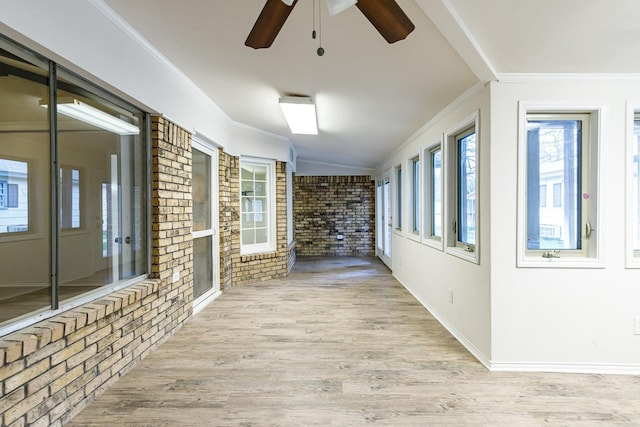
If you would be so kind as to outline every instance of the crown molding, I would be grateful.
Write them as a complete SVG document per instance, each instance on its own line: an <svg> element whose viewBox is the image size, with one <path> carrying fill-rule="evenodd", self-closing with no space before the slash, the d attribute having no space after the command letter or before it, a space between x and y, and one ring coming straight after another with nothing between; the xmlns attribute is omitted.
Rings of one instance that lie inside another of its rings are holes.
<svg viewBox="0 0 640 427"><path fill-rule="evenodd" d="M90 4L124 33L137 44L145 50L149 55L197 92L203 96L212 107L225 118L235 123L208 95L163 54L159 51L125 20L102 0L88 0Z"/></svg>
<svg viewBox="0 0 640 427"><path fill-rule="evenodd" d="M613 80L622 81L636 81L640 82L640 73L500 73L498 76L498 83L522 83L543 82L547 83L560 82L564 83L573 81L577 82L594 81L609 81Z"/></svg>

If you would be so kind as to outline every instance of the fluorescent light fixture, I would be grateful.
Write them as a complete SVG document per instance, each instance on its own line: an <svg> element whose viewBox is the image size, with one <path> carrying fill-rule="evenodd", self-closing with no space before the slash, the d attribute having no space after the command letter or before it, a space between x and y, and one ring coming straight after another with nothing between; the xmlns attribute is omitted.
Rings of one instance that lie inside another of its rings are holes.
<svg viewBox="0 0 640 427"><path fill-rule="evenodd" d="M279 103L292 134L303 134L318 135L318 130L315 103L310 97L289 96L280 98Z"/></svg>
<svg viewBox="0 0 640 427"><path fill-rule="evenodd" d="M101 110L79 101L75 99L58 99L57 111L61 114L114 133L121 135L137 135L141 132L138 127ZM47 108L47 103L41 100L40 105Z"/></svg>
<svg viewBox="0 0 640 427"><path fill-rule="evenodd" d="M343 11L356 4L358 0L326 0L330 15L333 16Z"/></svg>

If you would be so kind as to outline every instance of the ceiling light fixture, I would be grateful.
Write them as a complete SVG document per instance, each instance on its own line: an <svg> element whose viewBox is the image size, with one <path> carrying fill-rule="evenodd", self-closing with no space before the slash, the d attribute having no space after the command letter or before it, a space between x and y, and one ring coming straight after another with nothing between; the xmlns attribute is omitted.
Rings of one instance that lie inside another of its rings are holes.
<svg viewBox="0 0 640 427"><path fill-rule="evenodd" d="M329 15L333 16L343 11L356 4L358 0L326 0L327 6L329 10ZM292 6L294 0L281 0L289 6Z"/></svg>
<svg viewBox="0 0 640 427"><path fill-rule="evenodd" d="M137 135L141 132L138 127L101 110L70 97L69 99L58 99L57 110L60 114L76 119L83 122L120 135ZM45 108L49 105L44 101L40 101L40 105Z"/></svg>
<svg viewBox="0 0 640 427"><path fill-rule="evenodd" d="M343 11L356 4L358 0L327 0L327 8L328 6L330 16L333 16Z"/></svg>
<svg viewBox="0 0 640 427"><path fill-rule="evenodd" d="M292 134L301 134L318 135L318 129L315 103L310 97L292 96L288 96L279 98L279 103Z"/></svg>

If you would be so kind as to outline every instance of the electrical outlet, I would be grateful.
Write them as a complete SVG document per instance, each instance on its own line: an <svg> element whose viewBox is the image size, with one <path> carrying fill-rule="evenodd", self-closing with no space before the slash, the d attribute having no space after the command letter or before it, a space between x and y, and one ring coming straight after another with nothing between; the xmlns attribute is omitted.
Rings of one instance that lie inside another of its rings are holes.
<svg viewBox="0 0 640 427"><path fill-rule="evenodd" d="M634 334L636 335L640 335L640 316L636 316L634 319Z"/></svg>
<svg viewBox="0 0 640 427"><path fill-rule="evenodd" d="M454 298L454 293L453 289L448 289L448 302L452 304L453 304Z"/></svg>

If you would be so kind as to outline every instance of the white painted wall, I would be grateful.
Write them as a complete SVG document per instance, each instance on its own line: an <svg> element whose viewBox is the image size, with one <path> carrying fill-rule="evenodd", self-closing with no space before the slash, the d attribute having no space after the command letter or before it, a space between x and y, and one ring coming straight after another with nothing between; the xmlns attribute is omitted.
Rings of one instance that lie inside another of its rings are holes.
<svg viewBox="0 0 640 427"><path fill-rule="evenodd" d="M625 229L626 184L625 165L627 126L627 102L640 100L640 81L621 77L616 78L570 79L516 79L491 85L491 149L493 154L490 167L492 187L491 208L492 252L491 275L492 363L495 369L524 369L640 372L640 336L633 335L634 316L640 316L640 269L625 269L625 236L632 231ZM604 108L603 135L601 146L600 228L598 232L604 255L603 269L516 268L518 105L519 101L600 105Z"/></svg>
<svg viewBox="0 0 640 427"><path fill-rule="evenodd" d="M624 373L640 373L640 335L634 335L634 318L640 317L640 268L627 268L626 223L626 174L627 136L632 123L628 109L631 104L640 110L640 80L629 77L555 78L507 76L476 93L468 93L429 123L376 170L376 177L402 163L407 180L407 161L440 139L443 133L477 109L481 117L480 134L480 265L475 265L413 239L404 232L393 231L392 264L394 275L482 362L494 370L525 370ZM600 169L600 226L597 232L602 246L602 268L518 268L516 262L517 249L518 105L522 102L600 106L603 112ZM408 208L409 186L406 180L403 185L405 230L409 221ZM453 305L447 301L449 288L454 292Z"/></svg>
<svg viewBox="0 0 640 427"><path fill-rule="evenodd" d="M404 231L394 231L392 242L392 270L397 279L412 292L429 311L436 317L477 357L486 365L491 358L490 279L490 191L489 170L490 162L489 139L490 132L489 109L489 88L476 87L422 128L420 132L407 142L390 158L376 169L376 176L380 179L385 170L403 164ZM407 202L410 197L407 164L416 154L442 140L444 134L476 112L480 114L479 138L479 157L480 161L479 194L480 235L478 247L481 252L481 263L477 264L459 258L415 240L407 236L407 226L410 222ZM449 289L453 289L454 297L453 304L448 301ZM396 188L395 177L392 175L392 189Z"/></svg>
<svg viewBox="0 0 640 427"><path fill-rule="evenodd" d="M269 147L270 157L287 162L291 145L288 140L238 123L232 120L206 95L115 15L100 0L59 0L55 1L25 0L4 0L2 6L0 32L59 63L148 111L157 112L187 130L198 133L237 155L235 144L241 144L244 155L259 156L265 146Z"/></svg>

